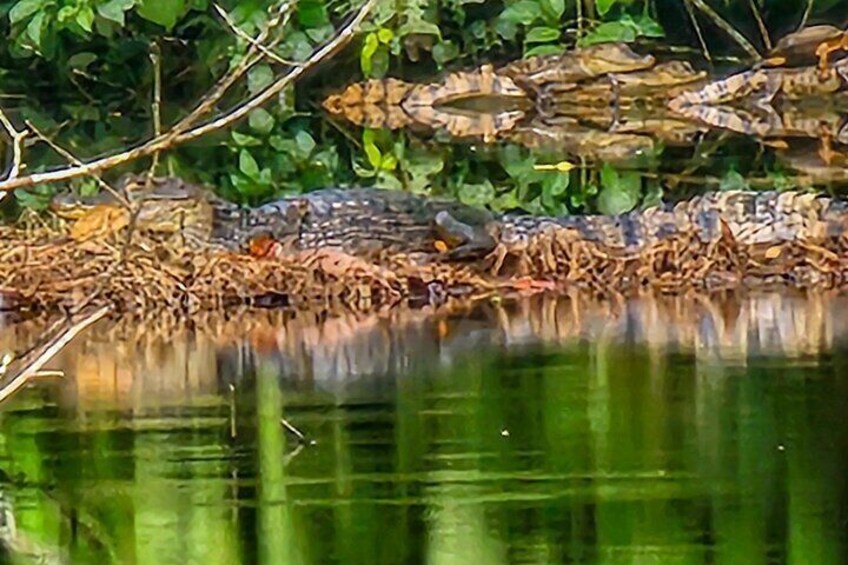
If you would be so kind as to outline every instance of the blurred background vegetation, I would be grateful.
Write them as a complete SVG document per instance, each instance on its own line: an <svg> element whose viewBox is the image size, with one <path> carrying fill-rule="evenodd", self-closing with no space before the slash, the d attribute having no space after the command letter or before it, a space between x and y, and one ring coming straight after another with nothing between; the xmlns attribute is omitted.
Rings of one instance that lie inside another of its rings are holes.
<svg viewBox="0 0 848 565"><path fill-rule="evenodd" d="M637 43L642 50L655 51L674 46L688 58L700 58L700 47L684 0L400 0L379 2L363 30L346 50L308 75L273 104L253 112L245 122L168 153L161 161L159 174L175 174L211 185L228 198L249 203L332 185L375 185L427 193L445 193L500 209L514 208L561 213L582 208L587 202L612 202L604 212L625 209L644 196L657 197L663 188L625 171L602 166L589 181L569 182L580 170L560 176L533 170L535 161L546 158L519 147L440 143L404 132L362 131L328 121L317 105L326 93L364 77L397 76L410 79L434 76L444 70L558 51L574 45L613 40ZM107 154L149 138L152 133L151 102L154 74L150 54L161 52L164 126L178 121L245 50L247 43L229 30L209 0L0 0L0 25L7 40L0 49L0 104L16 124L28 120L81 159ZM709 5L761 50L765 50L755 14L759 13L773 39L795 29L800 22L844 24L848 0L710 0ZM345 0L300 0L276 52L289 61L301 61L336 32L360 2ZM219 4L242 30L254 36L280 0L221 0ZM744 63L746 54L694 6L701 0L691 2L712 53ZM226 100L231 105L271 83L280 65L258 64ZM29 173L66 164L45 144L32 139L26 150ZM57 187L40 186L16 193L17 201L28 207L42 207ZM742 158L724 163L731 184L738 180ZM3 140L7 163L11 161L8 140ZM137 162L131 166L141 170L150 162ZM616 194L601 197L614 184Z"/></svg>

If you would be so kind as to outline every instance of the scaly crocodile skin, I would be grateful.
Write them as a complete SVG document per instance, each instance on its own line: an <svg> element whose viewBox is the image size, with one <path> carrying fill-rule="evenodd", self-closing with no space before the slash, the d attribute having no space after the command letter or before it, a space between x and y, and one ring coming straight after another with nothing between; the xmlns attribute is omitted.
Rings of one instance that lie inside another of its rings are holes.
<svg viewBox="0 0 848 565"><path fill-rule="evenodd" d="M583 239L614 250L637 253L647 246L676 235L693 234L703 243L715 241L722 237L724 228L728 229L737 244L745 246L776 244L792 241L805 241L818 242L830 237L842 235L848 227L848 205L843 201L820 195L795 192L768 192L728 191L710 193L674 204L663 204L643 210L615 216L574 216L559 218L524 216L505 216L497 225L500 241L508 246L523 246L531 238L551 230L573 230Z"/></svg>

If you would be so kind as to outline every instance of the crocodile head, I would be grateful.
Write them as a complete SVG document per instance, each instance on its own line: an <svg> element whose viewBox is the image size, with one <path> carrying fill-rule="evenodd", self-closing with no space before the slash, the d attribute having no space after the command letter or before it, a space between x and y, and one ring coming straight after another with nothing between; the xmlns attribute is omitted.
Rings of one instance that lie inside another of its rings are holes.
<svg viewBox="0 0 848 565"><path fill-rule="evenodd" d="M603 43L580 49L578 53L583 67L589 71L591 75L598 76L610 73L623 73L650 68L655 62L655 58L650 55L641 56L634 52L626 43Z"/></svg>
<svg viewBox="0 0 848 565"><path fill-rule="evenodd" d="M72 237L85 240L88 232L112 232L128 224L131 212L130 207L139 206L135 222L137 228L146 231L161 233L189 232L205 239L211 235L214 214L213 197L202 188L174 178L153 178L151 191L146 190L145 176L124 176L119 184L121 196L126 200L122 203L117 194L106 191L90 196L83 197L70 193L59 194L52 199L50 207L54 214L64 219L77 221L77 231L72 230ZM103 222L113 222L113 226L99 225Z"/></svg>

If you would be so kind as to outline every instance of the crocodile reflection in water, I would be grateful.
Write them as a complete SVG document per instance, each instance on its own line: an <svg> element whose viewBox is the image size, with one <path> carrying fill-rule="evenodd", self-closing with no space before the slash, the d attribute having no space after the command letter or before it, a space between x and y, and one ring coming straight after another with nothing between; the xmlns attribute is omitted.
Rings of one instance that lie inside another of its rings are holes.
<svg viewBox="0 0 848 565"><path fill-rule="evenodd" d="M299 386L340 392L363 384L363 380L396 375L411 366L447 366L492 345L575 344L595 339L694 354L700 359L733 357L744 361L754 355L778 354L794 358L822 353L848 337L848 318L841 314L848 305L848 296L834 292L750 292L672 296L646 291L625 302L575 290L566 294L440 308L432 311L402 309L364 315L329 316L319 312L301 312L296 316L278 311L256 311L204 316L183 327L157 327L155 320L141 325L138 320L124 319L98 325L70 344L56 364L74 383L73 393L59 396L60 407L73 410L132 410L137 414L158 414L201 398L216 401L224 409L229 399L219 391L227 391L245 358L260 358L279 365L279 373ZM34 321L0 332L0 339L6 348L20 349L27 344L19 341L37 333L44 323Z"/></svg>
<svg viewBox="0 0 848 565"><path fill-rule="evenodd" d="M682 88L695 88L704 75L694 71L688 63L675 61L654 66L654 57L635 54L626 44L608 43L572 50L559 55L546 55L515 62L498 69L486 64L475 70L451 73L430 84L411 84L392 78L352 84L339 93L328 96L321 105L330 113L366 127L423 127L446 130L455 137L481 136L488 142L493 141L498 133L507 131L525 116L552 106L580 109L584 106L596 107L614 99L617 106L628 108L636 98L670 97Z"/></svg>

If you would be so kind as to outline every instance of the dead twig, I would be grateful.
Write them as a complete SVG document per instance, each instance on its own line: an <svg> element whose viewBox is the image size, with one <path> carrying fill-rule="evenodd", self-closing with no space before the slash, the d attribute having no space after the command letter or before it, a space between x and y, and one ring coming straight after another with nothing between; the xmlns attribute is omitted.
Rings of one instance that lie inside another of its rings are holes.
<svg viewBox="0 0 848 565"><path fill-rule="evenodd" d="M153 95L151 105L151 114L153 122L154 136L159 137L162 133L161 110L161 95L162 87L161 64L161 51L157 42L151 42L149 58L150 57L153 69L154 82L153 87ZM148 186L152 180L153 175L157 167L160 153L158 151L153 154L152 163L148 172Z"/></svg>
<svg viewBox="0 0 848 565"><path fill-rule="evenodd" d="M703 0L687 0L687 3L691 2L703 13L718 27L724 31L744 50L756 61L762 60L762 56L756 49L744 36L725 20L712 8Z"/></svg>
<svg viewBox="0 0 848 565"><path fill-rule="evenodd" d="M186 131L202 117L212 111L216 105L223 97L226 92L247 72L265 56L257 53L258 48L251 42L247 51L241 60L228 72L220 78L210 91L191 112L171 128L171 133L175 135ZM294 1L287 1L280 4L276 12L254 40L256 44L264 45L266 41L274 30L284 28L288 22L295 5ZM269 47L275 45L277 41L268 43Z"/></svg>
<svg viewBox="0 0 848 565"><path fill-rule="evenodd" d="M797 30L801 30L806 26L807 22L812 10L813 6L814 0L807 0L804 12L797 28Z"/></svg>
<svg viewBox="0 0 848 565"><path fill-rule="evenodd" d="M234 34L243 39L254 48L270 59L280 64L288 66L297 66L299 63L287 60L281 57L266 47L256 39L252 37L239 27L235 23L230 17L228 13L216 3L212 6Z"/></svg>
<svg viewBox="0 0 848 565"><path fill-rule="evenodd" d="M18 178L23 166L22 164L23 146L24 140L28 134L28 130L17 130L4 112L0 108L0 121L12 141L13 149L13 160L12 165L8 174L5 180L12 180Z"/></svg>
<svg viewBox="0 0 848 565"><path fill-rule="evenodd" d="M0 181L0 191L8 191L38 184L64 181L111 168L170 148L178 144L193 140L214 131L230 125L244 118L252 111L270 101L278 94L313 67L335 53L351 40L357 28L376 4L377 0L367 0L354 17L335 37L315 52L301 65L292 69L273 83L242 104L232 109L210 122L179 132L179 124L167 133L156 137L132 149L76 166L54 171L29 175Z"/></svg>
<svg viewBox="0 0 848 565"><path fill-rule="evenodd" d="M31 122L28 120L24 122L30 130L34 133L37 138L43 142L73 165L79 166L84 163L68 151L57 144L42 132ZM101 176L96 172L91 175L102 189L108 192L115 197L121 206L130 209L130 203L125 197L122 192L103 180Z"/></svg>
<svg viewBox="0 0 848 565"><path fill-rule="evenodd" d="M772 45L768 31L762 18L759 10L756 4L756 0L749 0L750 7L758 26L761 35L763 39L764 46L767 52L772 51Z"/></svg>
<svg viewBox="0 0 848 565"><path fill-rule="evenodd" d="M111 304L94 310L89 310L84 313L80 312L58 325L54 324L48 333L49 337L22 359L20 368L0 386L0 404L26 385L29 380L39 375L43 366L53 358L81 332L107 315L112 309Z"/></svg>

